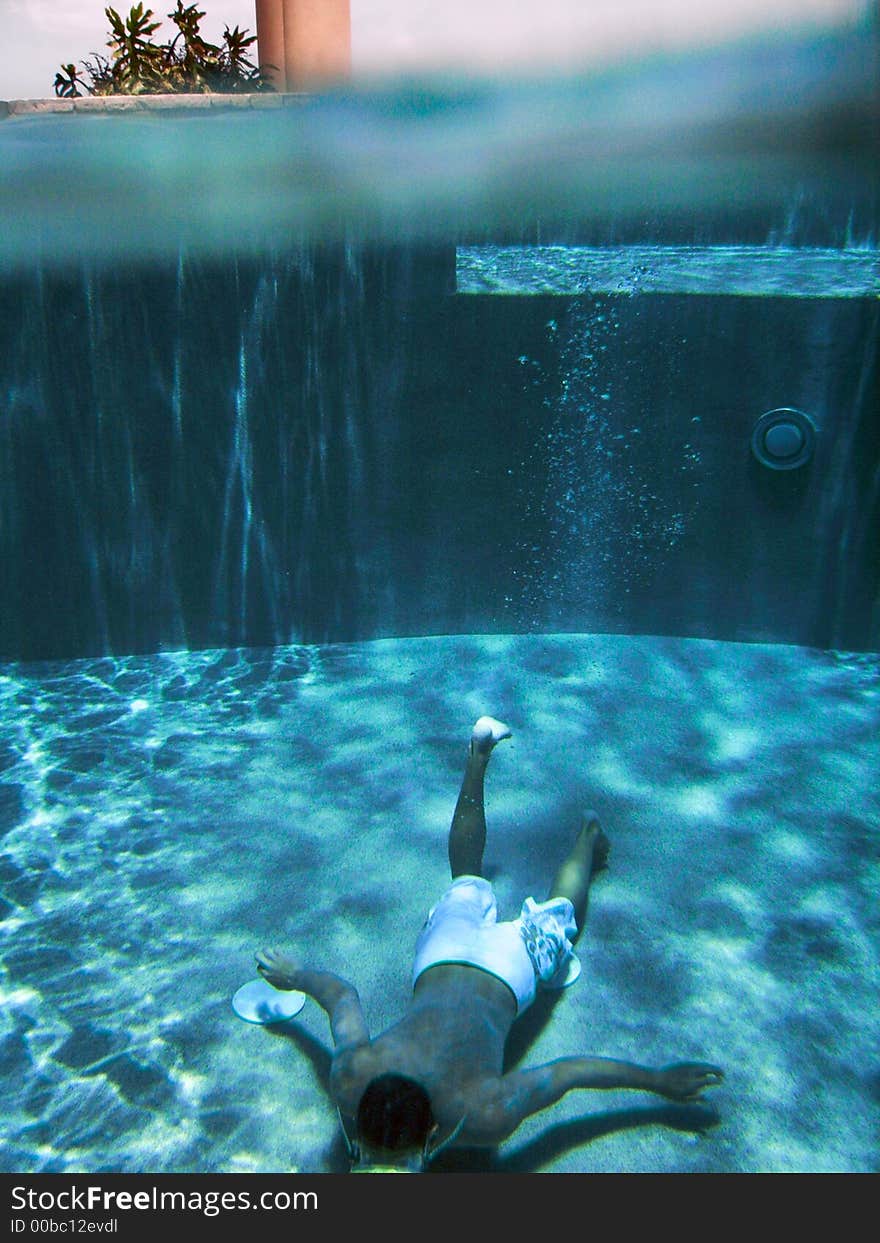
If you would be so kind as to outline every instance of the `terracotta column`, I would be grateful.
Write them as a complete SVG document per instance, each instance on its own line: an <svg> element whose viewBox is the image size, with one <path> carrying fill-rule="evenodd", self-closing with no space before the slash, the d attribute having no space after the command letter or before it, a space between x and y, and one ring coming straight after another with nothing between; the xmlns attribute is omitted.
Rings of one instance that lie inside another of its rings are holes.
<svg viewBox="0 0 880 1243"><path fill-rule="evenodd" d="M286 88L283 8L285 0L256 0L256 30L258 41L258 62L262 74L271 81L276 91L284 92Z"/></svg>
<svg viewBox="0 0 880 1243"><path fill-rule="evenodd" d="M350 0L255 0L259 66L278 91L307 90L343 81L351 75L351 33Z"/></svg>
<svg viewBox="0 0 880 1243"><path fill-rule="evenodd" d="M351 33L350 0L282 0L283 15L286 89L292 91L324 86L346 80L351 74Z"/></svg>

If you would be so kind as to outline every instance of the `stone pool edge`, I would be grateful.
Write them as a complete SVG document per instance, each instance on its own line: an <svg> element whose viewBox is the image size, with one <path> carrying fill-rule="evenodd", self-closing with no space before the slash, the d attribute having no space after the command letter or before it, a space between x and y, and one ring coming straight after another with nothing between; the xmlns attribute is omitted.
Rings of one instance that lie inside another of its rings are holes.
<svg viewBox="0 0 880 1243"><path fill-rule="evenodd" d="M296 93L184 94L89 96L73 98L49 98L0 100L0 120L51 114L99 114L177 112L231 110L268 110L295 106L309 97L305 92Z"/></svg>

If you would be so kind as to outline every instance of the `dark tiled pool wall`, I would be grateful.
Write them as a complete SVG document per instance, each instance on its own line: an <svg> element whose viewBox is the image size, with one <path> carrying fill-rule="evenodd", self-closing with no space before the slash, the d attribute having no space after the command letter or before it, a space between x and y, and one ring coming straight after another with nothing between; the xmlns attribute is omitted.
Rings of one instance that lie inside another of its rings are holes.
<svg viewBox="0 0 880 1243"><path fill-rule="evenodd" d="M454 248L322 246L260 258L40 271L7 277L0 289L0 385L5 398L0 446L0 659L26 659L454 632L553 631L660 633L864 649L878 646L878 566L876 374L877 303L869 298L796 298L618 294L511 297L456 296ZM767 471L749 453L752 428L763 413L781 405L802 409L817 427L815 456L799 471Z"/></svg>

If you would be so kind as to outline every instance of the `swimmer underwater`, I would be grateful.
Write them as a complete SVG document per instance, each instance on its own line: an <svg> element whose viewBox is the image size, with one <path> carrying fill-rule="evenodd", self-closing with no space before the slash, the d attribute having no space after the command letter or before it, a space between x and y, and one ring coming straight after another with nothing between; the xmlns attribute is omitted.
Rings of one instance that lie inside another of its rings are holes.
<svg viewBox="0 0 880 1243"><path fill-rule="evenodd" d="M485 838L484 775L494 746L512 734L505 724L482 716L473 727L464 776L447 842L453 883L429 914L416 944L412 999L404 1019L371 1040L356 988L337 975L300 966L273 949L255 955L260 975L277 990L298 990L313 998L328 1014L334 1045L330 1084L355 1172L422 1172L439 1151L450 1146L493 1147L510 1136L525 1119L555 1103L572 1089L640 1089L680 1102L692 1102L724 1079L720 1068L702 1063L678 1063L655 1069L604 1058L572 1056L532 1068L503 1073L504 1046L514 1021L535 999L537 988L562 989L579 977L580 964L571 947L584 925L591 877L606 866L609 844L594 813L585 813L575 844L554 878L547 901L525 900L518 920L499 923L492 886L481 874Z"/></svg>

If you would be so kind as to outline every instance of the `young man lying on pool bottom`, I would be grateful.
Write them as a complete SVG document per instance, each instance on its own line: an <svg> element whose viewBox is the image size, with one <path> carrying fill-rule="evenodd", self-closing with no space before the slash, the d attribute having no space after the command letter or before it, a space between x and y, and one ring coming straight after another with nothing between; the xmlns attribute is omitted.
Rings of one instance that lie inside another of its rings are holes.
<svg viewBox="0 0 880 1243"><path fill-rule="evenodd" d="M485 841L484 776L493 747L511 733L502 723L484 716L474 725L464 777L448 837L452 884L429 915L416 945L413 996L405 1018L371 1040L355 987L335 974L303 968L271 949L256 955L259 973L276 989L304 991L328 1013L335 1046L329 1082L356 1172L420 1172L446 1146L494 1146L512 1134L522 1121L576 1088L636 1088L688 1103L724 1078L720 1068L700 1063L681 1063L655 1069L602 1058L568 1057L534 1068L503 1073L504 1047L513 1022L534 1000L537 987L560 988L574 982L581 970L571 946L584 924L591 877L605 866L609 845L594 813L586 812L575 845L555 877L547 902L525 901L519 919L499 924L491 884L480 875Z"/></svg>

